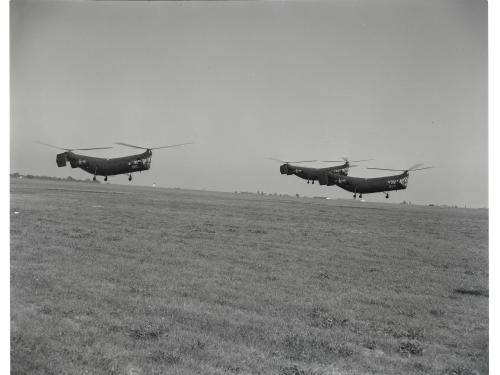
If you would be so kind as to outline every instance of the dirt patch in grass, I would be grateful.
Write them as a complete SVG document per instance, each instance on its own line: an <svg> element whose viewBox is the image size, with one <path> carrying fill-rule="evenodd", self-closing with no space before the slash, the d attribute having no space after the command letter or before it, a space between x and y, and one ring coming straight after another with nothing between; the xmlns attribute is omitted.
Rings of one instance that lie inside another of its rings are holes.
<svg viewBox="0 0 500 375"><path fill-rule="evenodd" d="M445 315L445 311L441 309L431 309L430 312L430 314L436 316L436 317L440 317Z"/></svg>
<svg viewBox="0 0 500 375"><path fill-rule="evenodd" d="M158 339L167 333L168 329L162 325L148 322L130 330L130 336L137 340L149 340Z"/></svg>
<svg viewBox="0 0 500 375"><path fill-rule="evenodd" d="M412 355L416 355L421 356L423 353L423 348L421 344L417 342L413 341L407 341L400 343L399 350L400 354Z"/></svg>
<svg viewBox="0 0 500 375"><path fill-rule="evenodd" d="M410 340L421 340L425 337L425 333L424 329L420 328L410 328L406 329L394 328L390 328L387 332L393 336L395 338L406 338Z"/></svg>
<svg viewBox="0 0 500 375"><path fill-rule="evenodd" d="M454 289L454 293L466 295L472 295L476 296L489 297L489 291L487 290L478 289L474 289L456 288L458 289Z"/></svg>
<svg viewBox="0 0 500 375"><path fill-rule="evenodd" d="M157 350L152 353L150 357L154 362L157 362L170 365L176 364L182 361L180 356L173 353L169 353L159 350Z"/></svg>
<svg viewBox="0 0 500 375"><path fill-rule="evenodd" d="M477 374L477 373L465 367L461 366L454 368L447 368L443 373L443 375L473 375Z"/></svg>
<svg viewBox="0 0 500 375"><path fill-rule="evenodd" d="M333 315L332 313L320 307L314 307L309 315L311 322L312 327L327 328L332 328L336 326L344 326L350 321L346 318L342 317Z"/></svg>
<svg viewBox="0 0 500 375"><path fill-rule="evenodd" d="M261 229L249 229L249 232L255 234L266 234L267 232L265 230Z"/></svg>
<svg viewBox="0 0 500 375"><path fill-rule="evenodd" d="M363 346L368 349L373 350L377 348L377 346L376 342L372 340L368 340L363 343Z"/></svg>
<svg viewBox="0 0 500 375"><path fill-rule="evenodd" d="M329 279L330 277L328 273L329 272L323 271L319 272L316 276L316 278L322 280Z"/></svg>
<svg viewBox="0 0 500 375"><path fill-rule="evenodd" d="M292 365L292 366L282 368L280 374L283 375L307 375L311 373L308 371L306 371L300 368L296 365Z"/></svg>

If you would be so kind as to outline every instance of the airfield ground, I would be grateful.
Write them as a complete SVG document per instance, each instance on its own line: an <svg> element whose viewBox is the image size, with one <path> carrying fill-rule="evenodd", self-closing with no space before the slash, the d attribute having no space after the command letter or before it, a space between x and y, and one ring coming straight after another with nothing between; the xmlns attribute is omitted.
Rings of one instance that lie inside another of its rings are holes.
<svg viewBox="0 0 500 375"><path fill-rule="evenodd" d="M250 195L98 184L11 179L11 368L13 374L224 374L488 374L488 211L484 209L459 209Z"/></svg>

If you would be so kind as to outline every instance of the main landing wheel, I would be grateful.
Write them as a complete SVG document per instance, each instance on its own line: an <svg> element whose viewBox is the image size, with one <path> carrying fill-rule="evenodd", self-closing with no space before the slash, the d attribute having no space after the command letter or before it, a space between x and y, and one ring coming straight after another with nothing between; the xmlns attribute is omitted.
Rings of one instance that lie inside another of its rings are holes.
<svg viewBox="0 0 500 375"><path fill-rule="evenodd" d="M356 199L356 193L354 193L353 196L354 199Z"/></svg>
<svg viewBox="0 0 500 375"><path fill-rule="evenodd" d="M360 192L359 196L360 200L362 198L362 194Z"/></svg>
<svg viewBox="0 0 500 375"><path fill-rule="evenodd" d="M385 197L386 197L387 200L389 198L389 194L387 193Z"/></svg>
<svg viewBox="0 0 500 375"><path fill-rule="evenodd" d="M314 180L313 179L312 184L314 184Z"/></svg>
<svg viewBox="0 0 500 375"><path fill-rule="evenodd" d="M96 179L96 176L93 176L93 180L95 183Z"/></svg>
<svg viewBox="0 0 500 375"><path fill-rule="evenodd" d="M307 184L311 183L309 182L311 181L307 180Z"/></svg>
<svg viewBox="0 0 500 375"><path fill-rule="evenodd" d="M104 180L106 183L107 179L107 176L105 176Z"/></svg>
<svg viewBox="0 0 500 375"><path fill-rule="evenodd" d="M129 175L128 180L131 181L132 181L132 175Z"/></svg>

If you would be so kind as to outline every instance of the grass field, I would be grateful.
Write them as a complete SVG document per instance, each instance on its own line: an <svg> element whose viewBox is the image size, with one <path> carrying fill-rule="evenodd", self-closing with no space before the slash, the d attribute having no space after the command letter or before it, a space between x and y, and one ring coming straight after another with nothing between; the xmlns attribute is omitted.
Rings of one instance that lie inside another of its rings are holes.
<svg viewBox="0 0 500 375"><path fill-rule="evenodd" d="M251 195L83 183L11 180L11 368L13 374L218 374L488 374L488 210L459 209Z"/></svg>

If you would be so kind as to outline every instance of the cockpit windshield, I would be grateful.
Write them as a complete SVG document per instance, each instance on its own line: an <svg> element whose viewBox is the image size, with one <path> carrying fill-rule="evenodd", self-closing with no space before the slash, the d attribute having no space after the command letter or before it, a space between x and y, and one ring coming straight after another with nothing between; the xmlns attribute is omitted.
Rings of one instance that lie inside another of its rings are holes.
<svg viewBox="0 0 500 375"><path fill-rule="evenodd" d="M345 168L335 169L334 172L336 174L346 176L348 175L349 168L347 167Z"/></svg>
<svg viewBox="0 0 500 375"><path fill-rule="evenodd" d="M408 175L404 175L403 177L399 178L391 178L387 180L388 185L393 187L396 186L402 187L406 188L408 184Z"/></svg>
<svg viewBox="0 0 500 375"><path fill-rule="evenodd" d="M143 167L141 168L149 169L150 168L151 160L151 156L148 157L140 158L138 158L136 159L131 162L132 168L138 168Z"/></svg>
<svg viewBox="0 0 500 375"><path fill-rule="evenodd" d="M404 186L407 187L408 183L408 176L404 176L406 177L401 178L399 182Z"/></svg>

